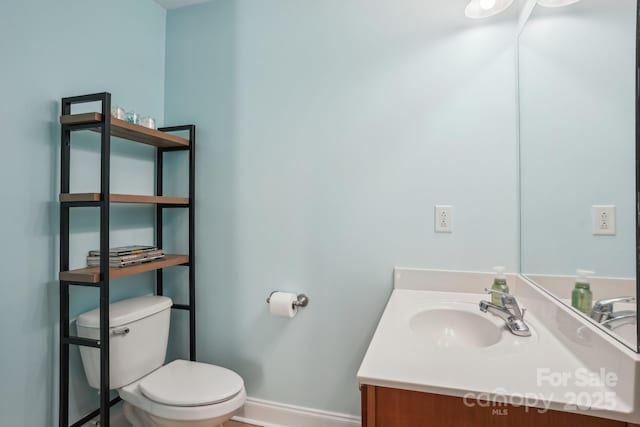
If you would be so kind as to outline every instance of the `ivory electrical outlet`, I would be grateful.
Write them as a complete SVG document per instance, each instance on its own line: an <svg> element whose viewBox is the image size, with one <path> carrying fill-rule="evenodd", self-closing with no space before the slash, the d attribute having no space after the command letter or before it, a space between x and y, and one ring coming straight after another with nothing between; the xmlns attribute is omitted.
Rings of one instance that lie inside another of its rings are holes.
<svg viewBox="0 0 640 427"><path fill-rule="evenodd" d="M453 206L443 205L436 205L435 208L435 217L434 215L435 223L435 232L440 233L453 233Z"/></svg>
<svg viewBox="0 0 640 427"><path fill-rule="evenodd" d="M616 235L616 206L612 205L594 205L592 208L592 231L593 235Z"/></svg>

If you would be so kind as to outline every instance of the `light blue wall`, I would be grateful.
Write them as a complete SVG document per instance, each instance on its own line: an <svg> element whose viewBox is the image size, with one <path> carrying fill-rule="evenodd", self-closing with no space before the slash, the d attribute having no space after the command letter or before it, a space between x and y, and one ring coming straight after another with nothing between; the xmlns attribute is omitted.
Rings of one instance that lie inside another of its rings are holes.
<svg viewBox="0 0 640 427"><path fill-rule="evenodd" d="M165 11L151 0L69 0L62 2L43 0L3 2L0 14L0 95L0 120L2 152L0 156L0 179L2 190L0 269L3 273L0 307L0 362L2 377L0 384L0 426L57 426L57 414L58 232L59 150L60 132L58 123L60 97L109 90L116 103L162 119L164 104ZM118 142L114 144L112 189L116 192L153 194L153 151L149 148L132 147L130 143ZM96 136L74 136L72 191L98 191L98 140ZM113 244L152 240L153 209L147 208L116 208L113 213ZM72 265L82 266L87 249L97 247L98 212L83 208L72 215ZM74 420L97 407L96 393L87 388L75 348L72 352L73 371L71 415ZM111 288L114 299L151 291L150 278L139 278L135 280L114 282ZM73 290L72 309L74 315L97 305L97 295L91 291Z"/></svg>
<svg viewBox="0 0 640 427"><path fill-rule="evenodd" d="M567 8L549 9L537 7L520 38L520 111L522 159L522 271L527 273L574 274L577 268L595 270L598 276L635 277L635 88L636 0L583 0ZM591 226L591 205L617 205L617 236L593 236Z"/></svg>
<svg viewBox="0 0 640 427"><path fill-rule="evenodd" d="M515 8L502 17L476 23L463 17L464 2L425 0L375 0L272 1L220 0L168 13L165 121L197 123L198 129L197 168L199 359L234 368L244 377L251 397L353 414L359 413L356 372L391 289L393 265L488 271L493 265L506 264L512 272L518 269L518 228L514 50ZM294 320L269 317L265 298L275 289L307 293L312 301ZM454 234L433 233L433 209L436 204L455 205Z"/></svg>

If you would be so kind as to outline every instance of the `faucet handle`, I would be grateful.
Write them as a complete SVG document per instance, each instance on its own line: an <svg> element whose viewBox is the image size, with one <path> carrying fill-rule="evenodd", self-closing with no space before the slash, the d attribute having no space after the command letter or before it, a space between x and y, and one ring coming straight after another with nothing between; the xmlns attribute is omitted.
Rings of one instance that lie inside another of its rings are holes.
<svg viewBox="0 0 640 427"><path fill-rule="evenodd" d="M513 310L515 316L521 320L524 316L524 311L526 310L521 310L519 306L515 296L508 293L503 292L487 288L485 288L485 292L492 294L500 295L502 304L505 308Z"/></svg>
<svg viewBox="0 0 640 427"><path fill-rule="evenodd" d="M590 316L594 320L600 323L608 319L610 314L614 311L614 303L631 302L635 302L637 297L629 296L624 297L612 298L609 299L599 300L594 303Z"/></svg>
<svg viewBox="0 0 640 427"><path fill-rule="evenodd" d="M490 294L495 294L501 296L502 301L503 305L517 305L517 302L515 296L504 292L487 288L485 288L484 291Z"/></svg>
<svg viewBox="0 0 640 427"><path fill-rule="evenodd" d="M487 293L492 294L496 294L502 296L507 296L511 297L511 295L507 293L496 290L495 290L488 288L484 288L484 291Z"/></svg>
<svg viewBox="0 0 640 427"><path fill-rule="evenodd" d="M594 305L594 310L603 311L613 311L613 304L618 303L627 302L631 303L636 301L636 298L633 296L626 296L624 297L620 297L601 300L596 301Z"/></svg>

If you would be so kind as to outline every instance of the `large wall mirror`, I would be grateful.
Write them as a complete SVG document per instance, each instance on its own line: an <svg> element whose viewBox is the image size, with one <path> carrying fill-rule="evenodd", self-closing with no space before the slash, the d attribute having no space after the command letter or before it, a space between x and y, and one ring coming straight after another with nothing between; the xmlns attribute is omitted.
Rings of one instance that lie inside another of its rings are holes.
<svg viewBox="0 0 640 427"><path fill-rule="evenodd" d="M550 8L537 5L518 35L520 128L521 196L521 271L528 278L626 345L638 352L637 308L636 181L636 74L637 0L582 0L563 7Z"/></svg>

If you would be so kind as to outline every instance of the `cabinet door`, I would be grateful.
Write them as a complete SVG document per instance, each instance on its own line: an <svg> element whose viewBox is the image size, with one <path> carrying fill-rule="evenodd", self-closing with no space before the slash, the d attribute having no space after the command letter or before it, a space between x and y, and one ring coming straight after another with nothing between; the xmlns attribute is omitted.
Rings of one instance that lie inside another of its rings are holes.
<svg viewBox="0 0 640 427"><path fill-rule="evenodd" d="M536 408L531 408L508 406L494 406L484 407L468 405L460 398L388 388L369 386L362 386L362 427L537 427L632 427L633 425L618 421L559 411L549 411L542 413Z"/></svg>

